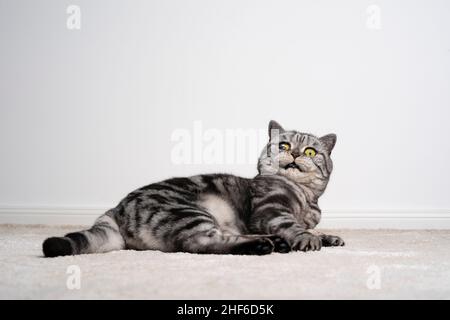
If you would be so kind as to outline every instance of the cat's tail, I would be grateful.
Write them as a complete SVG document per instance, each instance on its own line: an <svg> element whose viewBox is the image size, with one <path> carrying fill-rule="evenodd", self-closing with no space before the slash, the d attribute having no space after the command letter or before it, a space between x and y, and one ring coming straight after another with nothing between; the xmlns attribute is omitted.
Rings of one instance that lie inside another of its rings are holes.
<svg viewBox="0 0 450 320"><path fill-rule="evenodd" d="M125 246L124 240L119 230L119 227L113 216L116 209L112 209L103 215L99 217L91 228L87 230L67 234L63 237L51 237L46 239L43 243L43 252L46 257L51 257L82 254L91 253L100 253L123 249Z"/></svg>

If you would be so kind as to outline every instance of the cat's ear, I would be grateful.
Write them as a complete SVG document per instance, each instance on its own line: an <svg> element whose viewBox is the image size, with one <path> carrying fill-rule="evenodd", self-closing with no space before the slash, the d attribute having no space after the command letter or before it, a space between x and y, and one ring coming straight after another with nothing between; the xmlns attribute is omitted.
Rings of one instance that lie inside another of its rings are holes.
<svg viewBox="0 0 450 320"><path fill-rule="evenodd" d="M328 134L326 135L319 138L319 139L321 142L325 147L328 152L328 154L331 154L331 152L333 149L335 145L337 137L335 134Z"/></svg>
<svg viewBox="0 0 450 320"><path fill-rule="evenodd" d="M284 132L286 132L285 131L281 125L277 122L273 120L272 119L269 123L268 130L269 138L272 139L273 135L278 134L278 135Z"/></svg>

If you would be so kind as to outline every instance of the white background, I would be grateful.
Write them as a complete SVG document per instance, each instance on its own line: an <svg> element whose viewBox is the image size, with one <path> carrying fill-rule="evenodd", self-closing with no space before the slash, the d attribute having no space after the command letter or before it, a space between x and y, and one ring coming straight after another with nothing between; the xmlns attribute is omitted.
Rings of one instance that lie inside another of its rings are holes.
<svg viewBox="0 0 450 320"><path fill-rule="evenodd" d="M200 120L205 128L240 128L265 129L270 119L275 119L286 127L317 134L337 133L338 141L333 155L335 168L329 187L321 201L321 208L332 213L352 213L354 217L418 216L423 223L428 216L439 224L450 220L450 125L450 3L446 1L255 1L179 0L141 1L26 1L0 0L0 149L0 212L11 222L22 222L20 215L30 214L24 222L39 222L39 213L72 214L83 209L112 207L132 189L166 178L205 172L229 172L248 177L256 174L255 165L176 165L171 162L172 132L179 128L192 129L194 120ZM71 3L81 7L81 30L68 30L66 9ZM367 6L377 4L381 10L381 30L367 28ZM397 226L402 227L402 219L396 219ZM77 222L75 215L70 222Z"/></svg>

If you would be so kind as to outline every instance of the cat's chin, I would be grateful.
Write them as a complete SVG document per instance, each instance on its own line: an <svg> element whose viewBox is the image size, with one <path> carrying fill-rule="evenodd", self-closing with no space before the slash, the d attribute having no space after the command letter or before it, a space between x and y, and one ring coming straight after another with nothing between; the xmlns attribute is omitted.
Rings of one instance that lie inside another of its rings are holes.
<svg viewBox="0 0 450 320"><path fill-rule="evenodd" d="M291 174L296 174L303 171L298 167L287 167L289 168L284 168L284 171Z"/></svg>
<svg viewBox="0 0 450 320"><path fill-rule="evenodd" d="M302 174L302 173L299 169L295 168L285 168L281 170L280 169L280 173L285 176L290 177L296 177Z"/></svg>

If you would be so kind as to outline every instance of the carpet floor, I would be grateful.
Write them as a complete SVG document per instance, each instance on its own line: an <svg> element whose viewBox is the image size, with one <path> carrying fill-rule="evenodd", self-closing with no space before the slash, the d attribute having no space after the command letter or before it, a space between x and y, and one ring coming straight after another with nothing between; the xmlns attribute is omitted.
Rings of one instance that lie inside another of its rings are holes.
<svg viewBox="0 0 450 320"><path fill-rule="evenodd" d="M200 255L183 253L164 253L156 251L136 251L126 250L107 253L51 258L42 258L41 245L45 237L60 235L80 229L73 226L46 226L0 225L0 299L7 299L450 299L450 230L334 230L330 233L341 236L346 242L346 247L324 248L318 252L294 252L287 254L276 253L265 256Z"/></svg>

